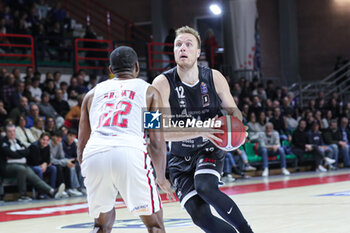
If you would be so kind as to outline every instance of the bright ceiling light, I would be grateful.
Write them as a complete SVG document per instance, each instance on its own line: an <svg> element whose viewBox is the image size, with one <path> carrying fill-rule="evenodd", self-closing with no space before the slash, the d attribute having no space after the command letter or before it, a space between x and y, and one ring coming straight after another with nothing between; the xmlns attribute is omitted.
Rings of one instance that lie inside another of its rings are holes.
<svg viewBox="0 0 350 233"><path fill-rule="evenodd" d="M219 5L217 4L211 4L209 8L214 15L219 15L223 12L222 11Z"/></svg>

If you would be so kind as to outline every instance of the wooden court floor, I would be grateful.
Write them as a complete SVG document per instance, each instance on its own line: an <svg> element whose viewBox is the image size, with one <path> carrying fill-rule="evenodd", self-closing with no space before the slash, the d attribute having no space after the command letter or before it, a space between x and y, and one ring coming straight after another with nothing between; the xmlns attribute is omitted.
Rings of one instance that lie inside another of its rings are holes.
<svg viewBox="0 0 350 233"><path fill-rule="evenodd" d="M274 176L264 179L260 177L242 180L223 186L222 190L228 194L238 205L255 232L282 233L350 233L350 170L343 169L338 171L322 174L310 172L293 174L289 177ZM88 216L86 198L70 198L57 201L33 201L29 203L6 202L0 204L0 233L8 233L85 233L90 232L93 220ZM196 233L202 232L198 227L194 226L185 210L181 209L179 202L170 203L166 201L163 206L166 231L170 233ZM147 232L140 221L128 212L121 200L116 201L117 220L112 232L129 233Z"/></svg>

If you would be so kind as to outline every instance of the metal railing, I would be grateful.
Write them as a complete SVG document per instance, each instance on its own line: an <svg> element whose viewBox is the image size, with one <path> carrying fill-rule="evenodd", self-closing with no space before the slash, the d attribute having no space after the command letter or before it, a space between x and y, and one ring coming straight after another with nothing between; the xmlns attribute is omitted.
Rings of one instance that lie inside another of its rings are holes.
<svg viewBox="0 0 350 233"><path fill-rule="evenodd" d="M17 58L11 62L7 59L2 63L0 63L1 66L18 66L31 67L35 70L34 47L34 41L32 35L16 34L0 34L0 47L3 53L0 53L0 57L5 57ZM23 58L30 58L30 63L23 63ZM30 54L27 53L29 48Z"/></svg>

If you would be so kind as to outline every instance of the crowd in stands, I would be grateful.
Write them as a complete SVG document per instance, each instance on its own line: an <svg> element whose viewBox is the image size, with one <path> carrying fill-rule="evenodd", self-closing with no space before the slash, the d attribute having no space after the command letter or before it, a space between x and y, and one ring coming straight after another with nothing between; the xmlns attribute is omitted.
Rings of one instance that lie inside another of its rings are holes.
<svg viewBox="0 0 350 233"><path fill-rule="evenodd" d="M340 168L339 162L342 161L342 167L350 167L350 154L349 150L350 138L349 118L350 116L350 102L343 102L335 91L332 95L326 97L324 92L320 91L317 98L309 100L308 106L302 106L292 92L288 92L288 87L276 87L272 81L267 81L266 85L255 78L250 82L243 78L236 82L230 84L231 92L235 100L243 115L243 121L249 128L249 136L247 142L256 144L256 153L263 158L263 176L269 176L269 157L279 155L283 175L289 175L286 162L286 154L296 154L297 162L294 169L299 171L299 166L306 162L305 154L309 155L309 158L313 163L315 170L319 172L323 172Z"/></svg>
<svg viewBox="0 0 350 233"><path fill-rule="evenodd" d="M40 198L54 197L48 194L48 190L55 189L61 184L65 184L66 190L62 196L79 196L84 194L85 190L79 164L76 160L76 143L78 124L81 111L80 107L85 94L96 85L96 78L91 82L85 82L86 75L83 69L71 77L70 85L64 81L60 81L61 75L59 71L46 73L44 82L40 82L42 74L38 72L33 73L32 68L28 67L25 76L18 75L18 68L13 69L10 74L5 67L0 69L0 108L1 146L0 179L15 177L19 179L20 174L25 174L17 184L20 191L19 200L30 200L24 193L26 186L25 180L38 189ZM50 185L44 188L37 186L38 180L31 177L38 176ZM23 168L30 168L32 172L23 173ZM22 166L13 166L18 163Z"/></svg>

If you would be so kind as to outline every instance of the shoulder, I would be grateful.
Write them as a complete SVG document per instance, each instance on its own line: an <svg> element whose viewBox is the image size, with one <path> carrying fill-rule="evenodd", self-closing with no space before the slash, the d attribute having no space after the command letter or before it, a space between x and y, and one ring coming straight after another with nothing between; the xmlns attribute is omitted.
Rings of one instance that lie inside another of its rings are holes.
<svg viewBox="0 0 350 233"><path fill-rule="evenodd" d="M155 88L159 91L161 95L169 95L170 89L169 81L168 80L164 74L160 74L162 75L159 75L153 80L152 85Z"/></svg>

